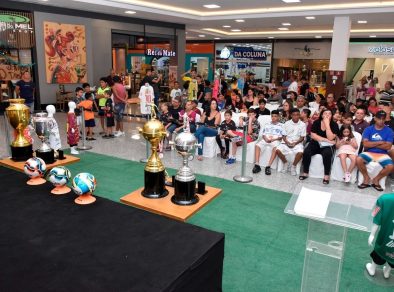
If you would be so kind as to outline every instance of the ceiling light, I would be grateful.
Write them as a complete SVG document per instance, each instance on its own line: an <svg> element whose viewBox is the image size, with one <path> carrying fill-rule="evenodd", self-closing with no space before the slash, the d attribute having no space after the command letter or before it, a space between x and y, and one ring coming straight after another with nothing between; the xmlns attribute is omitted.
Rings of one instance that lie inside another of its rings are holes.
<svg viewBox="0 0 394 292"><path fill-rule="evenodd" d="M197 36L201 37L205 37L205 35L201 34Z"/></svg>
<svg viewBox="0 0 394 292"><path fill-rule="evenodd" d="M203 5L203 7L210 9L214 9L222 7L221 6L214 4L206 4L208 5Z"/></svg>
<svg viewBox="0 0 394 292"><path fill-rule="evenodd" d="M216 40L220 40L222 38L217 37L213 38Z"/></svg>
<svg viewBox="0 0 394 292"><path fill-rule="evenodd" d="M227 28L231 28L231 26L229 25L224 25L221 27Z"/></svg>
<svg viewBox="0 0 394 292"><path fill-rule="evenodd" d="M124 12L127 14L134 14L137 12L129 10Z"/></svg>
<svg viewBox="0 0 394 292"><path fill-rule="evenodd" d="M291 26L291 23L282 23L283 26Z"/></svg>
<svg viewBox="0 0 394 292"><path fill-rule="evenodd" d="M232 32L240 32L242 30L238 29L231 29Z"/></svg>
<svg viewBox="0 0 394 292"><path fill-rule="evenodd" d="M320 39L323 37L321 36L315 36L315 38Z"/></svg>
<svg viewBox="0 0 394 292"><path fill-rule="evenodd" d="M269 36L268 39L274 39L274 37L273 36Z"/></svg>
<svg viewBox="0 0 394 292"><path fill-rule="evenodd" d="M298 3L302 1L298 0L282 0L283 2L288 3Z"/></svg>
<svg viewBox="0 0 394 292"><path fill-rule="evenodd" d="M246 21L242 19L236 19L235 22L242 23Z"/></svg>
<svg viewBox="0 0 394 292"><path fill-rule="evenodd" d="M359 24L365 24L368 22L365 20L360 20L356 22Z"/></svg>
<svg viewBox="0 0 394 292"><path fill-rule="evenodd" d="M279 27L278 30L285 31L290 29L286 27Z"/></svg>
<svg viewBox="0 0 394 292"><path fill-rule="evenodd" d="M378 36L374 35L371 35L368 37L372 38L376 38Z"/></svg>
<svg viewBox="0 0 394 292"><path fill-rule="evenodd" d="M313 16L309 16L305 17L307 20L313 20L316 18Z"/></svg>

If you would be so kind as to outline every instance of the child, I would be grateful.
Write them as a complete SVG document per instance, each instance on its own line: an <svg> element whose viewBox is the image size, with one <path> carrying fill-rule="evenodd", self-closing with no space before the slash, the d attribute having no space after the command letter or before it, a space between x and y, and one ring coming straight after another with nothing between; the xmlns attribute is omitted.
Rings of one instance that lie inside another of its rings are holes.
<svg viewBox="0 0 394 292"><path fill-rule="evenodd" d="M162 103L160 107L161 112L160 116L160 120L164 126L166 131L171 124L170 120L169 105L168 103ZM168 137L167 136L160 142L159 147L159 154L162 154L159 156L162 156L164 146L166 148L164 149L168 151L172 149L171 148L169 145L168 141Z"/></svg>
<svg viewBox="0 0 394 292"><path fill-rule="evenodd" d="M337 154L340 159L342 168L344 172L344 182L350 182L351 178L351 174L354 169L356 165L357 151L358 146L357 142L352 133L351 126L344 124L341 128L339 132L336 144L336 148L338 149L338 154ZM346 159L348 157L351 161L349 168L347 168Z"/></svg>
<svg viewBox="0 0 394 292"><path fill-rule="evenodd" d="M84 92L83 96L86 101L87 99L86 94L90 93L92 95L92 99L93 105L95 110L98 111L98 107L95 100L95 96L93 92L91 92L91 88L89 83L83 83L82 87Z"/></svg>
<svg viewBox="0 0 394 292"><path fill-rule="evenodd" d="M98 114L100 118L100 122L102 130L103 131L98 134L105 134L105 115L106 99L104 95L104 93L106 90L110 90L110 87L108 87L107 79L106 77L102 77L101 79L100 77L100 86L97 91L98 105Z"/></svg>
<svg viewBox="0 0 394 292"><path fill-rule="evenodd" d="M351 113L345 113L344 115L343 113L342 120L342 128L345 125L347 125L351 127L351 131L354 131L354 127L352 125L353 117Z"/></svg>
<svg viewBox="0 0 394 292"><path fill-rule="evenodd" d="M93 133L92 128L95 127L94 113L93 110L93 97L92 93L88 92L89 93L85 93L85 100L81 101L77 107L80 108L82 107L84 109L85 127L87 128L86 133L87 131L87 136L86 140L92 141L97 139L93 138Z"/></svg>
<svg viewBox="0 0 394 292"><path fill-rule="evenodd" d="M170 95L171 99L177 97L181 97L182 95L182 91L179 87L179 82L177 81L174 82L174 87L171 91Z"/></svg>
<svg viewBox="0 0 394 292"><path fill-rule="evenodd" d="M221 158L226 159L228 159L229 155L230 141L231 136L228 135L228 131L236 131L236 127L235 123L232 119L232 111L227 109L224 115L224 120L221 124L219 128L219 132L217 136L216 137L216 141L221 151ZM225 143L225 147L223 147L222 143L222 139L224 139Z"/></svg>
<svg viewBox="0 0 394 292"><path fill-rule="evenodd" d="M113 102L111 98L112 92L110 89L108 89L104 91L104 97L106 101L104 109L105 111L106 124L107 128L106 129L106 134L102 137L106 139L115 137L113 133L113 129L115 124L114 117L113 106Z"/></svg>
<svg viewBox="0 0 394 292"><path fill-rule="evenodd" d="M75 96L73 100L75 102L76 106L78 106L80 102L84 100L83 96L84 94L83 88L80 87L76 87L75 92ZM75 114L77 118L77 125L81 125L81 120L80 109L77 107L75 110Z"/></svg>

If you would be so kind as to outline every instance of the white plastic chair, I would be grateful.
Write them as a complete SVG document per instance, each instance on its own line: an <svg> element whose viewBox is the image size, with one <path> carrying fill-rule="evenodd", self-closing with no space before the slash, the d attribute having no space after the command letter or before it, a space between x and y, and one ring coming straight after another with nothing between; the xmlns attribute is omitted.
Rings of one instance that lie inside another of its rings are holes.
<svg viewBox="0 0 394 292"><path fill-rule="evenodd" d="M270 112L274 110L277 110L279 108L279 104L277 103L267 103L266 106L267 109L271 111Z"/></svg>
<svg viewBox="0 0 394 292"><path fill-rule="evenodd" d="M220 149L216 142L216 137L206 137L204 138L203 147L203 157L210 158L216 157L220 152Z"/></svg>
<svg viewBox="0 0 394 292"><path fill-rule="evenodd" d="M340 158L335 153L335 157L332 165L331 172L331 179L339 181L343 181L344 174L341 165ZM358 144L358 148L356 152L357 154L361 145L362 137L358 132L353 131L353 134ZM357 171L357 167L353 170L352 174L351 183L355 183L356 181ZM349 158L347 158L346 161L347 166L349 166L351 162Z"/></svg>
<svg viewBox="0 0 394 292"><path fill-rule="evenodd" d="M289 165L293 165L292 164L295 158L295 154L293 153L290 154L285 156L287 161L288 161ZM284 164L281 159L278 158L277 171L280 172L283 170ZM296 169L296 174L299 175L300 173L301 166L302 164L302 160L297 164Z"/></svg>

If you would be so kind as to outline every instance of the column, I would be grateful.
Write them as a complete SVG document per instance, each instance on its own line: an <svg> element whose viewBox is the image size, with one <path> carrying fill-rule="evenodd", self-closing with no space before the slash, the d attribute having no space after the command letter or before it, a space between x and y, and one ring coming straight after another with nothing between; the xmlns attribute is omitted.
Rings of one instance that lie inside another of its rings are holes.
<svg viewBox="0 0 394 292"><path fill-rule="evenodd" d="M178 81L182 80L180 75L184 73L185 69L185 61L186 53L185 55L186 49L186 37L185 30L178 29L176 30L177 42L176 52L177 56L177 67L178 65L177 73L177 77Z"/></svg>
<svg viewBox="0 0 394 292"><path fill-rule="evenodd" d="M338 99L341 94L344 93L344 85L343 81L344 75L346 68L349 46L351 23L350 19L347 15L346 17L335 17L333 31L330 60L329 70L326 83L327 93L334 93L335 98Z"/></svg>

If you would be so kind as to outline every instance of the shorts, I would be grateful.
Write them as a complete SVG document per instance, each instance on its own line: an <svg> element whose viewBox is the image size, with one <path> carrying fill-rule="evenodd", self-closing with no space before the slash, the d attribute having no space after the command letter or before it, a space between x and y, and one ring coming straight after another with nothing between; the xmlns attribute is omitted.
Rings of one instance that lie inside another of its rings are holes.
<svg viewBox="0 0 394 292"><path fill-rule="evenodd" d="M291 148L287 145L282 143L278 147L277 145L277 150L278 150L285 156L292 154L303 153L304 149L304 147L301 142L295 146L292 148Z"/></svg>
<svg viewBox="0 0 394 292"><path fill-rule="evenodd" d="M105 113L104 109L99 108L98 113L99 116L104 116L105 114Z"/></svg>
<svg viewBox="0 0 394 292"><path fill-rule="evenodd" d="M125 104L123 103L119 103L114 105L114 112L116 121L122 121L123 117L123 113L125 109Z"/></svg>
<svg viewBox="0 0 394 292"><path fill-rule="evenodd" d="M95 127L95 120L93 119L88 119L90 120L85 120L85 127Z"/></svg>
<svg viewBox="0 0 394 292"><path fill-rule="evenodd" d="M256 146L257 146L261 149L263 149L265 147L273 147L271 148L277 147L282 143L279 141L278 140L271 143L267 143L263 138L261 141L256 144Z"/></svg>
<svg viewBox="0 0 394 292"><path fill-rule="evenodd" d="M106 126L109 127L113 127L115 124L113 115L112 117L107 117L106 120Z"/></svg>
<svg viewBox="0 0 394 292"><path fill-rule="evenodd" d="M379 163L383 168L387 166L388 165L392 165L394 164L389 155L380 153L367 152L363 152L358 155L367 163L365 164L367 164L373 161Z"/></svg>
<svg viewBox="0 0 394 292"><path fill-rule="evenodd" d="M247 135L246 138L247 143L253 142L254 141L250 135ZM243 138L243 132L234 131L233 133L238 136L242 138Z"/></svg>
<svg viewBox="0 0 394 292"><path fill-rule="evenodd" d="M378 265L384 265L387 261L384 259L374 250L375 251L372 251L370 255L374 263ZM392 268L394 268L394 264L388 262L389 266Z"/></svg>

